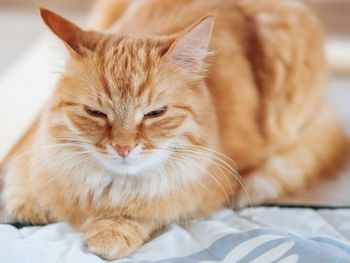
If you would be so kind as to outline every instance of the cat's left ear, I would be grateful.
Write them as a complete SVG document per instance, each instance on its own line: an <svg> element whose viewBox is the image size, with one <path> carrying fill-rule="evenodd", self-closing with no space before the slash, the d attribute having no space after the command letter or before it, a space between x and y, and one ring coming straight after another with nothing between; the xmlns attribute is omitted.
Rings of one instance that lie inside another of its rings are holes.
<svg viewBox="0 0 350 263"><path fill-rule="evenodd" d="M203 67L203 59L210 54L208 50L214 25L214 20L215 20L213 16L206 16L185 30L174 42L168 51L166 55L170 60L178 65L183 68L192 72L200 72Z"/></svg>
<svg viewBox="0 0 350 263"><path fill-rule="evenodd" d="M72 55L82 55L86 49L90 49L90 47L93 43L93 32L85 31L83 30L72 22L53 12L45 8L39 6L40 14L44 22L55 35L62 40Z"/></svg>

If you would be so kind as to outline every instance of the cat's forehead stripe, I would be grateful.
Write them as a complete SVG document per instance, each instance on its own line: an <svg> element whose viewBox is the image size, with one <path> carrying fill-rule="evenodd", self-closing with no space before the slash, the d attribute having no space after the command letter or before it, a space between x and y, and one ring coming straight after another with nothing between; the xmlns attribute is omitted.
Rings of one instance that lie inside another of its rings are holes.
<svg viewBox="0 0 350 263"><path fill-rule="evenodd" d="M124 96L128 94L132 96L142 96L147 87L150 82L150 74L157 64L162 50L160 44L145 41L123 38L120 39L114 40L109 39L102 41L98 48L100 49L99 51L100 61L103 62L103 73L104 77L103 82L104 88L109 98Z"/></svg>

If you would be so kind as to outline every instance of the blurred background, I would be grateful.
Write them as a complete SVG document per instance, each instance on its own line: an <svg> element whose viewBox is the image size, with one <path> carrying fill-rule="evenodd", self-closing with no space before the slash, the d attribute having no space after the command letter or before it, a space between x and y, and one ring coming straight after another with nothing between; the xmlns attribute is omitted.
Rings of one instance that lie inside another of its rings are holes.
<svg viewBox="0 0 350 263"><path fill-rule="evenodd" d="M54 83L46 58L50 52L45 53L49 42L44 39L52 35L44 25L39 16L34 0L0 0L0 137L0 159L17 139L41 108ZM332 73L327 91L328 96L335 107L342 122L350 136L350 0L304 0L315 12L323 23L328 37L326 52L332 69ZM281 200L281 202L292 204L315 203L326 204L333 200L330 204L345 205L350 203L350 167L346 176L339 177L339 180L328 182L316 189L300 194L293 199ZM84 28L87 20L89 11L96 0L37 0L40 4L61 14Z"/></svg>

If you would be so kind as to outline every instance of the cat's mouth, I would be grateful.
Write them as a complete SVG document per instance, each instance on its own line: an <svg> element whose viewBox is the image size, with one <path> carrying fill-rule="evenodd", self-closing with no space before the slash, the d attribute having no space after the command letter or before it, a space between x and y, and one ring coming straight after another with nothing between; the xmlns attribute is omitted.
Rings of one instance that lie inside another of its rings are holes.
<svg viewBox="0 0 350 263"><path fill-rule="evenodd" d="M134 158L102 158L104 159L100 160L104 168L115 173L120 174L136 174L142 171L143 167L145 166L141 160L138 160Z"/></svg>
<svg viewBox="0 0 350 263"><path fill-rule="evenodd" d="M163 158L156 153L151 154L136 156L128 156L124 158L116 155L108 156L105 155L103 156L100 155L98 159L102 166L108 170L114 173L118 174L122 174L143 175L146 170L153 169L157 169Z"/></svg>
<svg viewBox="0 0 350 263"><path fill-rule="evenodd" d="M158 150L160 149L144 150L141 145L137 145L127 156L121 156L113 147L108 147L102 152L97 149L92 152L95 152L94 156L96 161L104 168L110 172L117 174L124 174L141 176L145 174L149 174L149 170L159 170L167 158L168 154L168 151Z"/></svg>
<svg viewBox="0 0 350 263"><path fill-rule="evenodd" d="M118 165L124 167L128 167L137 165L138 161L138 160L134 158L127 157L125 158L115 158L115 160L114 160L117 166Z"/></svg>

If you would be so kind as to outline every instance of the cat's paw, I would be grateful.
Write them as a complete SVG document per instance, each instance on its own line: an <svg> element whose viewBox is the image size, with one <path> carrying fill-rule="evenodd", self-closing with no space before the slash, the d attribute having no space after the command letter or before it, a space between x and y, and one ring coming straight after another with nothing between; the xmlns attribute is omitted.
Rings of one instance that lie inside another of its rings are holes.
<svg viewBox="0 0 350 263"><path fill-rule="evenodd" d="M47 224L55 221L54 217L50 214L50 212L44 209L40 209L39 206L28 201L28 202L22 205L20 204L18 205L13 208L4 211L4 217L9 219L10 221L15 222L24 222L34 224Z"/></svg>
<svg viewBox="0 0 350 263"><path fill-rule="evenodd" d="M255 173L248 176L244 182L246 192L242 187L238 192L235 197L235 208L240 209L246 207L250 205L258 205L276 198L281 194L281 188L276 181L271 178L259 173Z"/></svg>
<svg viewBox="0 0 350 263"><path fill-rule="evenodd" d="M143 235L138 226L132 223L128 220L101 220L96 222L88 228L86 233L85 240L89 250L102 258L109 260L115 260L131 254L137 250L144 242Z"/></svg>

